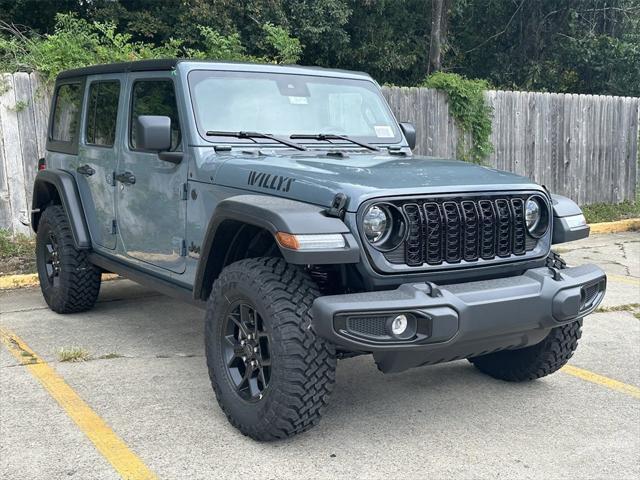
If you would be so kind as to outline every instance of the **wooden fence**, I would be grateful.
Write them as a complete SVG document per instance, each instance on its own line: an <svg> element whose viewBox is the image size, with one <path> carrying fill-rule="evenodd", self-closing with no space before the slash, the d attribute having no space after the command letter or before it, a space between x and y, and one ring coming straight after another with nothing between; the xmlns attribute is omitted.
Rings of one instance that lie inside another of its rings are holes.
<svg viewBox="0 0 640 480"><path fill-rule="evenodd" d="M491 141L495 149L486 162L489 166L527 176L548 187L552 192L568 196L582 205L596 203L616 203L635 199L637 172L640 98L528 92L487 91L485 97L493 112ZM420 88L391 87L382 89L398 120L414 122L417 132L417 146L416 153L445 158L455 157L459 133L448 110L446 93Z"/></svg>
<svg viewBox="0 0 640 480"><path fill-rule="evenodd" d="M613 203L635 199L638 151L638 138L640 98L520 92L488 91L486 97L494 112L492 140L494 151L487 161L487 165L525 175L546 186L552 191L569 196L581 204L604 202ZM0 228L8 228L15 232L29 233L29 229L19 221L28 219L26 213L31 204L31 192L37 161L44 153L50 94L35 74L0 74ZM398 119L415 123L418 134L417 154L449 158L455 157L459 132L448 112L446 95L430 89L385 87L383 91Z"/></svg>

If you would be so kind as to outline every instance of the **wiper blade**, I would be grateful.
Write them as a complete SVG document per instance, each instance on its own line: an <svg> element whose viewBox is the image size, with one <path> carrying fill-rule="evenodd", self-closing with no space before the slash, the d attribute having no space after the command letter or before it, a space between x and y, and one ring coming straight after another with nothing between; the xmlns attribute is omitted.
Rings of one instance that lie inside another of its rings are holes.
<svg viewBox="0 0 640 480"><path fill-rule="evenodd" d="M270 139L285 145L301 151L306 151L307 148L299 144L280 137L265 133L258 132L240 131L235 132L231 131L207 131L206 136L227 136L242 139L248 139L261 138Z"/></svg>
<svg viewBox="0 0 640 480"><path fill-rule="evenodd" d="M379 151L381 150L377 147L367 143L358 141L348 137L349 136L334 134L294 134L290 135L290 139L313 139L322 141L325 140L344 140L373 151Z"/></svg>

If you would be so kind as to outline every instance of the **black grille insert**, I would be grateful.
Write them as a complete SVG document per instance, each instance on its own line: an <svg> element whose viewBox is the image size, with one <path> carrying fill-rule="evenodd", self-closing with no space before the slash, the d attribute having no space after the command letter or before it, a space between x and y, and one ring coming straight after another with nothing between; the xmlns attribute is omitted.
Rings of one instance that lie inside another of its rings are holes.
<svg viewBox="0 0 640 480"><path fill-rule="evenodd" d="M462 197L430 199L395 200L391 202L403 210L408 223L406 241L395 250L384 254L389 262L414 267L426 265L458 264L462 261L470 262L524 255L535 248L537 241L531 241L526 232L524 204L528 194L515 194L478 197Z"/></svg>

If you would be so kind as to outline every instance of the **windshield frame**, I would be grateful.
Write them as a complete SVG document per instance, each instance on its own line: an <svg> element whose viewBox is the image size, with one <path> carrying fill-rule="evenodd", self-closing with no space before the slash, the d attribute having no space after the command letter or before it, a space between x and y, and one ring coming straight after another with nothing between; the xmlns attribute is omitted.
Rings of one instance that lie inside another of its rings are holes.
<svg viewBox="0 0 640 480"><path fill-rule="evenodd" d="M325 79L329 82L344 81L350 84L354 82L364 82L373 86L373 90L382 103L382 107L393 123L394 137L373 139L373 137L349 136L351 138L377 146L394 145L404 145L404 137L395 116L390 108L377 83L372 79L365 77L360 78L340 77L302 73L276 72L272 71L223 69L225 70L199 68L188 71L186 80L194 122L199 137L209 144L225 144L243 146L265 146L283 148L290 148L267 138L244 139L220 136L212 137L206 134L209 129L204 127L199 119L196 106L197 102L193 89L194 85L192 73L200 74L204 72L209 73L213 76L217 75L221 77L228 73L237 74L248 77L252 75L271 75L292 76ZM302 142L295 142L305 146L351 148L359 149L363 148L348 141L336 140L321 140L309 139ZM267 132L288 139L289 135L278 132ZM318 134L327 132L314 132Z"/></svg>

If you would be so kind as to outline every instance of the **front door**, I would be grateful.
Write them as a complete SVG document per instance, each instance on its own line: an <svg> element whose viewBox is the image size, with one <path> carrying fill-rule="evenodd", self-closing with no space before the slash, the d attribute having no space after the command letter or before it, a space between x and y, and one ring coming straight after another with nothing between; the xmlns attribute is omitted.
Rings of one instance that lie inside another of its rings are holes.
<svg viewBox="0 0 640 480"><path fill-rule="evenodd" d="M115 224L114 174L116 167L118 154L120 147L116 139L116 130L122 85L117 77L104 76L99 78L89 78L87 82L83 134L79 143L78 160L75 170L79 191L82 199L93 243L113 250L116 245Z"/></svg>
<svg viewBox="0 0 640 480"><path fill-rule="evenodd" d="M184 272L186 249L185 241L186 219L186 202L183 194L187 180L187 159L178 164L161 160L156 152L143 151L137 147L137 117L141 115L158 115L167 116L171 119L172 135L171 151L182 152L182 134L173 79L167 72L149 73L129 73L127 92L129 108L127 122L128 127L116 173L117 193L117 227L126 255L151 265L179 273Z"/></svg>

